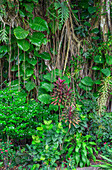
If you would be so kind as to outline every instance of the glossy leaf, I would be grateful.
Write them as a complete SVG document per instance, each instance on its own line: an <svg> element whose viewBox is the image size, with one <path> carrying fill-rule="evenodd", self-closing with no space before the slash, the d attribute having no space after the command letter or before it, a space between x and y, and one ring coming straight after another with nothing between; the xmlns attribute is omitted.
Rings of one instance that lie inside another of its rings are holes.
<svg viewBox="0 0 112 170"><path fill-rule="evenodd" d="M82 169L84 165L82 161L81 160L79 164Z"/></svg>
<svg viewBox="0 0 112 170"><path fill-rule="evenodd" d="M94 142L89 142L90 145L96 145L96 143Z"/></svg>
<svg viewBox="0 0 112 170"><path fill-rule="evenodd" d="M30 76L35 72L31 69L33 68L27 68L25 71L25 75L29 77Z"/></svg>
<svg viewBox="0 0 112 170"><path fill-rule="evenodd" d="M45 60L50 60L51 58L50 54L46 52L42 52L44 53L41 53L37 56Z"/></svg>
<svg viewBox="0 0 112 170"><path fill-rule="evenodd" d="M29 39L31 43L37 46L41 46L44 42L44 37L46 36L42 33L38 32L34 32L30 38Z"/></svg>
<svg viewBox="0 0 112 170"><path fill-rule="evenodd" d="M77 164L77 166L80 160L80 154L78 152L75 156L75 159Z"/></svg>
<svg viewBox="0 0 112 170"><path fill-rule="evenodd" d="M54 87L54 85L49 83L43 82L42 83L41 88L43 88L48 92L52 92L52 91Z"/></svg>
<svg viewBox="0 0 112 170"><path fill-rule="evenodd" d="M84 90L87 91L85 90L89 91L93 89L92 88L91 86L85 86L84 84L80 83L79 82L79 87Z"/></svg>
<svg viewBox="0 0 112 170"><path fill-rule="evenodd" d="M17 39L24 39L28 36L29 32L29 31L24 30L22 27L18 26L18 27L14 29L14 34Z"/></svg>
<svg viewBox="0 0 112 170"><path fill-rule="evenodd" d="M104 63L104 60L102 56L98 55L94 57L94 62L97 63Z"/></svg>
<svg viewBox="0 0 112 170"><path fill-rule="evenodd" d="M100 80L96 80L95 79L94 84L101 84L101 81Z"/></svg>
<svg viewBox="0 0 112 170"><path fill-rule="evenodd" d="M28 51L30 47L30 45L28 41L24 40L18 40L17 43L19 48L24 51Z"/></svg>
<svg viewBox="0 0 112 170"><path fill-rule="evenodd" d="M35 86L35 83L30 81L25 85L26 90L29 91L33 90Z"/></svg>
<svg viewBox="0 0 112 170"><path fill-rule="evenodd" d="M110 69L108 68L104 68L106 69L101 69L101 71L104 75L108 77L109 76L111 75Z"/></svg>
<svg viewBox="0 0 112 170"><path fill-rule="evenodd" d="M28 57L26 57L26 61L30 64L34 66L37 64L37 60L35 56L34 56L30 58Z"/></svg>
<svg viewBox="0 0 112 170"><path fill-rule="evenodd" d="M97 66L94 66L93 65L92 70L99 70L101 69Z"/></svg>
<svg viewBox="0 0 112 170"><path fill-rule="evenodd" d="M50 73L46 73L48 74L44 75L44 78L50 82L55 82L56 80L56 78Z"/></svg>
<svg viewBox="0 0 112 170"><path fill-rule="evenodd" d="M48 30L48 26L46 21L39 17L36 17L34 18L32 23L30 23L30 25L33 30L40 31L47 31Z"/></svg>
<svg viewBox="0 0 112 170"><path fill-rule="evenodd" d="M84 77L81 81L81 83L87 86L93 86L93 80L89 77Z"/></svg>
<svg viewBox="0 0 112 170"><path fill-rule="evenodd" d="M112 56L107 54L106 57L106 62L108 65L112 65Z"/></svg>
<svg viewBox="0 0 112 170"><path fill-rule="evenodd" d="M99 33L99 29L97 28L95 28L90 32L95 34Z"/></svg>
<svg viewBox="0 0 112 170"><path fill-rule="evenodd" d="M5 46L0 46L0 53L1 53L5 52L6 54L7 50L7 46L3 45Z"/></svg>
<svg viewBox="0 0 112 170"><path fill-rule="evenodd" d="M48 94L43 94L39 96L38 99L39 101L45 104L49 104L51 101L51 96Z"/></svg>

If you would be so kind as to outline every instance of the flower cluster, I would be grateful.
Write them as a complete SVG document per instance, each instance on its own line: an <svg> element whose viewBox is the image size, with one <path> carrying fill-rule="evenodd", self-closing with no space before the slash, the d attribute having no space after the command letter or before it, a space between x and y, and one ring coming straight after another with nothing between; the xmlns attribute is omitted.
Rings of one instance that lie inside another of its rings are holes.
<svg viewBox="0 0 112 170"><path fill-rule="evenodd" d="M3 152L8 153L8 148L12 147L12 142L6 143L8 142L2 142L2 139L0 139L0 150L1 154L5 153Z"/></svg>

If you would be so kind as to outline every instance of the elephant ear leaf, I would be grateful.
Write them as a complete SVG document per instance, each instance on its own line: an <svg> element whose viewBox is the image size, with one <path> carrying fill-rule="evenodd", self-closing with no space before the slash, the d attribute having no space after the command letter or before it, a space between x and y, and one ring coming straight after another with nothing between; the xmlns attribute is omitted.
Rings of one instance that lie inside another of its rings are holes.
<svg viewBox="0 0 112 170"><path fill-rule="evenodd" d="M17 39L24 39L28 36L29 32L29 31L24 30L22 27L18 26L18 27L14 29L14 34Z"/></svg>

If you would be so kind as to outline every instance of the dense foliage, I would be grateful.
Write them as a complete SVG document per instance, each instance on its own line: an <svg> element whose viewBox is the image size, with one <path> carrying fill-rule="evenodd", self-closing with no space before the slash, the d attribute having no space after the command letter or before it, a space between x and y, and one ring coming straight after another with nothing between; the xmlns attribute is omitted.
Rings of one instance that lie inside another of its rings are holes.
<svg viewBox="0 0 112 170"><path fill-rule="evenodd" d="M112 155L112 65L112 4L111 0L72 0L52 0L25 0L1 0L0 4L0 89L0 164L1 168L10 169L16 167L19 169L29 169L33 170L40 169L50 169L58 167L61 169L74 170L78 167L90 166L93 160L95 163L97 157L104 164L99 166L103 168L111 169ZM106 162L102 160L104 158Z"/></svg>

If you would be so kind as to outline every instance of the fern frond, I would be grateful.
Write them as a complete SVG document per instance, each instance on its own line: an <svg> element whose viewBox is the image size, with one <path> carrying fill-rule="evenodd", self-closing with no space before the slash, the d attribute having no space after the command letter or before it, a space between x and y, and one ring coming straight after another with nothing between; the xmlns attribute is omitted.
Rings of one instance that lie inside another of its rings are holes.
<svg viewBox="0 0 112 170"><path fill-rule="evenodd" d="M3 43L3 41L6 43L8 39L7 33L8 34L5 28L1 30L0 31L0 39Z"/></svg>
<svg viewBox="0 0 112 170"><path fill-rule="evenodd" d="M55 10L58 10L58 19L60 22L59 21L60 26L59 24L60 28L61 29L63 24L69 17L69 10L67 6L67 3L65 2L61 2L61 3L58 1L57 0L54 4Z"/></svg>
<svg viewBox="0 0 112 170"><path fill-rule="evenodd" d="M103 80L102 81L102 86L99 92L99 96L97 100L99 108L98 109L98 113L100 116L102 112L105 112L107 100L108 100L110 89L111 91L112 83L112 77L107 77Z"/></svg>

